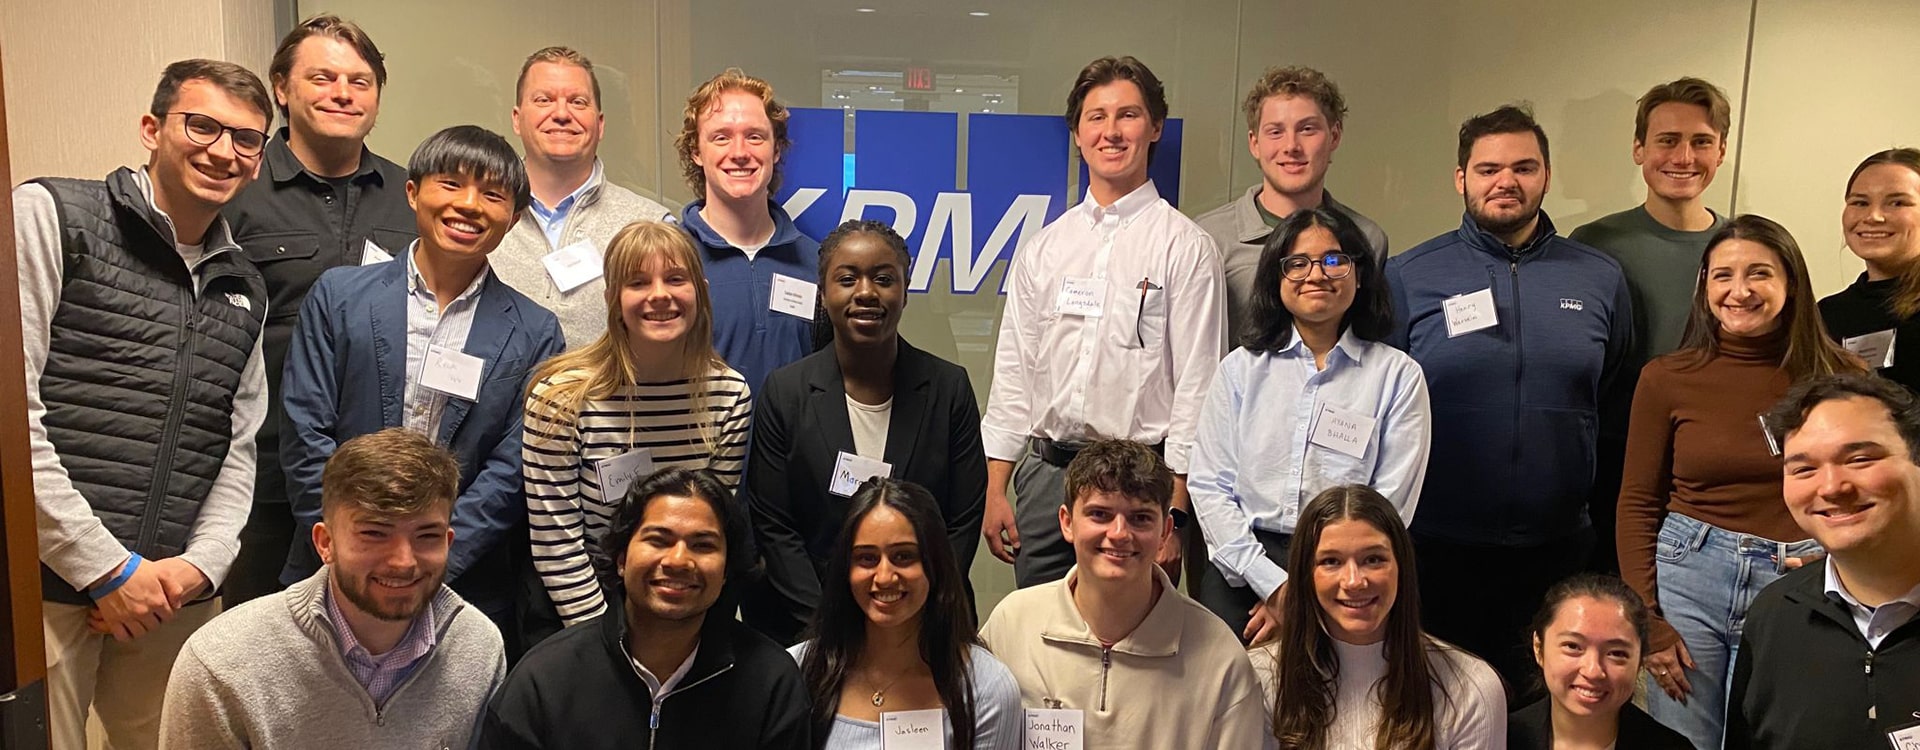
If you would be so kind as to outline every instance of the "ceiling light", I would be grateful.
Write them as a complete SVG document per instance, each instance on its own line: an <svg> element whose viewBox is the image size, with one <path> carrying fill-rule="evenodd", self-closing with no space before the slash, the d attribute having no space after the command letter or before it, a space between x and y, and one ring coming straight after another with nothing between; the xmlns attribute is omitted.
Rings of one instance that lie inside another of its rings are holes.
<svg viewBox="0 0 1920 750"><path fill-rule="evenodd" d="M988 11L973 11L968 14L974 17L986 17L990 15Z"/></svg>
<svg viewBox="0 0 1920 750"><path fill-rule="evenodd" d="M876 12L876 9L868 7L862 7L854 9L860 13L872 13Z"/></svg>

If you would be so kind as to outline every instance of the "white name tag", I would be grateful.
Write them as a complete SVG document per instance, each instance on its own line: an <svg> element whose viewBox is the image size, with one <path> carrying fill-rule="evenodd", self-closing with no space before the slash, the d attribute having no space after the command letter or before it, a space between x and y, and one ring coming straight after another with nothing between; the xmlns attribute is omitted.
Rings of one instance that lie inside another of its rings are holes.
<svg viewBox="0 0 1920 750"><path fill-rule="evenodd" d="M1887 738L1893 750L1920 750L1920 724L1888 733Z"/></svg>
<svg viewBox="0 0 1920 750"><path fill-rule="evenodd" d="M816 284L781 274L773 274L770 298L770 310L809 320L814 318L817 289Z"/></svg>
<svg viewBox="0 0 1920 750"><path fill-rule="evenodd" d="M484 366L484 360L464 353L436 345L429 347L419 382L421 386L469 401L476 401Z"/></svg>
<svg viewBox="0 0 1920 750"><path fill-rule="evenodd" d="M1860 357L1873 368L1884 368L1893 365L1896 336L1894 328L1847 338L1841 342L1846 350Z"/></svg>
<svg viewBox="0 0 1920 750"><path fill-rule="evenodd" d="M945 709L922 710L895 712L885 712L881 713L882 750L945 750L945 737L944 732L947 722Z"/></svg>
<svg viewBox="0 0 1920 750"><path fill-rule="evenodd" d="M559 292L566 293L603 275L603 257L589 242L582 241L557 250L543 257L542 261Z"/></svg>
<svg viewBox="0 0 1920 750"><path fill-rule="evenodd" d="M1085 750L1084 725L1084 712L1078 709L1026 709L1026 729L1022 747L1031 750Z"/></svg>
<svg viewBox="0 0 1920 750"><path fill-rule="evenodd" d="M362 257L360 265L369 265L393 260L393 256L370 239L367 239L364 244Z"/></svg>
<svg viewBox="0 0 1920 750"><path fill-rule="evenodd" d="M850 498L860 484L868 479L878 476L883 477L890 476L892 466L885 462L842 451L838 453L829 489L834 494Z"/></svg>
<svg viewBox="0 0 1920 750"><path fill-rule="evenodd" d="M1363 458L1375 430L1377 420L1373 417L1330 404L1323 404L1315 419L1309 437L1312 443L1355 458Z"/></svg>
<svg viewBox="0 0 1920 750"><path fill-rule="evenodd" d="M1498 324L1495 303L1490 287L1478 291L1449 298L1443 301L1449 339L1455 337L1492 327Z"/></svg>
<svg viewBox="0 0 1920 750"><path fill-rule="evenodd" d="M1092 318L1097 318L1103 315L1104 300L1107 292L1107 285L1104 279L1084 277L1068 277L1063 279L1055 311L1064 315L1071 315Z"/></svg>
<svg viewBox="0 0 1920 750"><path fill-rule="evenodd" d="M652 474L655 468L649 449L639 448L611 457L596 461L596 472L598 476L603 502L616 505L624 499L630 486Z"/></svg>

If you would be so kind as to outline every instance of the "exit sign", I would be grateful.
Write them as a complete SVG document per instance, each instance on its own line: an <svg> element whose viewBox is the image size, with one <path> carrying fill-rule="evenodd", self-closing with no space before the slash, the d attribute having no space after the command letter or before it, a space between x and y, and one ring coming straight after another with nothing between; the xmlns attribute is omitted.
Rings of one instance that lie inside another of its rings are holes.
<svg viewBox="0 0 1920 750"><path fill-rule="evenodd" d="M929 92L935 90L935 76L930 67L907 67L904 72L904 81L903 90Z"/></svg>

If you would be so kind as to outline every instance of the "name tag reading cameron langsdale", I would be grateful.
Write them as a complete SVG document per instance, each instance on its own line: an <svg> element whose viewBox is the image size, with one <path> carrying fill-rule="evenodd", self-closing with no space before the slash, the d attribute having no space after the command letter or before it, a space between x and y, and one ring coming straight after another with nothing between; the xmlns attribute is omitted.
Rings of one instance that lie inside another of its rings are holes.
<svg viewBox="0 0 1920 750"><path fill-rule="evenodd" d="M1092 318L1097 318L1103 315L1107 285L1104 279L1085 277L1068 277L1063 279L1055 311L1060 314Z"/></svg>

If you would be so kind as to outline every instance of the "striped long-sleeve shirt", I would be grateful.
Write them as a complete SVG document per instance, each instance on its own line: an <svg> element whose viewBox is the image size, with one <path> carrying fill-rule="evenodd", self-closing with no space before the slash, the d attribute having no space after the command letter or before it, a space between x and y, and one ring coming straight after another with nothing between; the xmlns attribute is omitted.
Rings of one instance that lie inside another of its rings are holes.
<svg viewBox="0 0 1920 750"><path fill-rule="evenodd" d="M583 371L564 372L537 383L528 399L523 448L523 471L533 562L564 624L572 625L598 615L606 606L596 577L595 560L605 565L610 558L598 545L608 529L619 498L604 498L597 463L640 448L649 452L654 468L709 469L732 490L742 475L753 402L744 377L724 365L707 374L705 407L695 409L688 380L623 387L610 398L584 401L577 414L558 408L547 396L555 381L584 377Z"/></svg>

